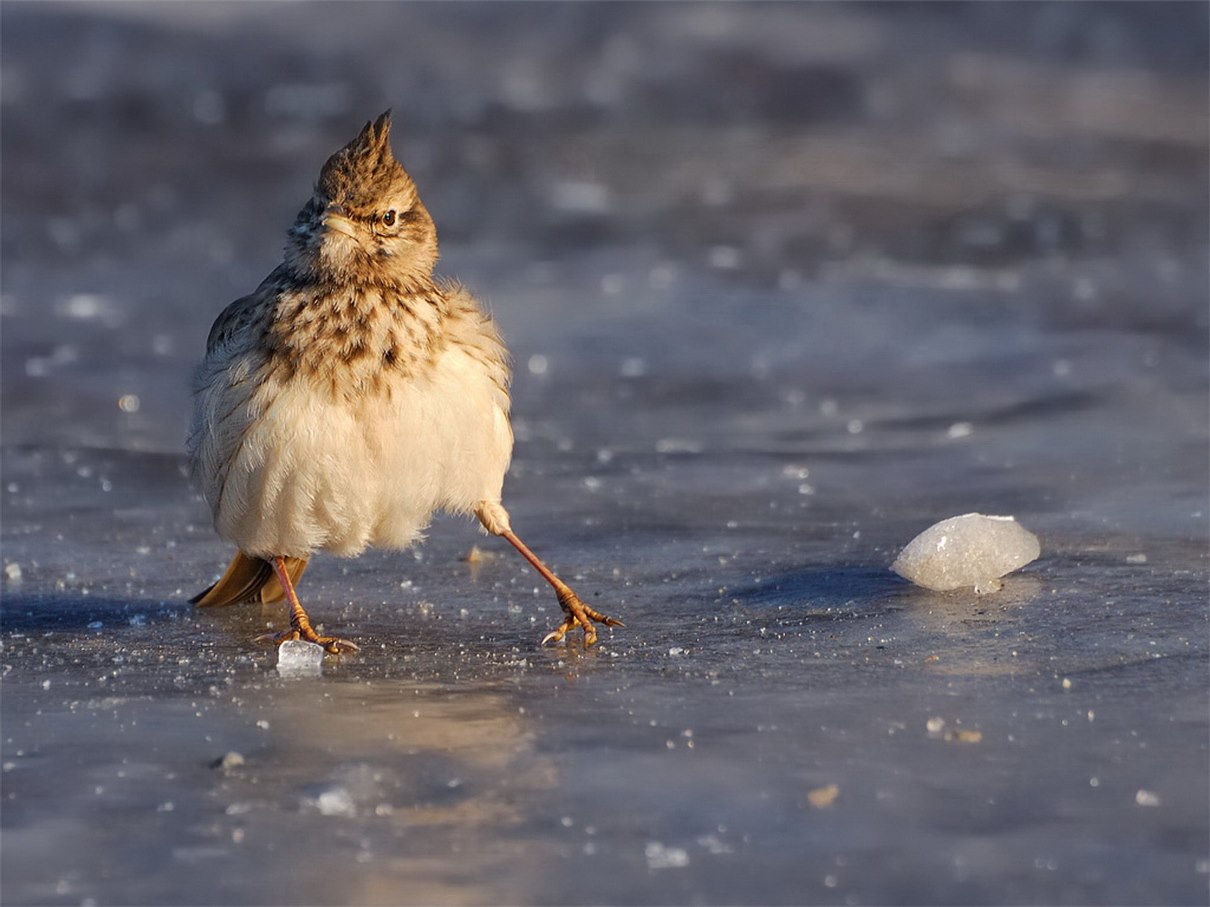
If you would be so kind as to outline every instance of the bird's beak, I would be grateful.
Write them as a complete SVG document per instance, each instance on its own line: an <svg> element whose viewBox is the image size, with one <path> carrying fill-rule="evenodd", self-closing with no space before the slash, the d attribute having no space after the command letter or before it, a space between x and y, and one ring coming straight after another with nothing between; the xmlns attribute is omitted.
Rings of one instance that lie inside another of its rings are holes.
<svg viewBox="0 0 1210 907"><path fill-rule="evenodd" d="M344 209L339 205L329 205L320 221L324 230L343 234L352 237L356 237L355 225L346 215Z"/></svg>

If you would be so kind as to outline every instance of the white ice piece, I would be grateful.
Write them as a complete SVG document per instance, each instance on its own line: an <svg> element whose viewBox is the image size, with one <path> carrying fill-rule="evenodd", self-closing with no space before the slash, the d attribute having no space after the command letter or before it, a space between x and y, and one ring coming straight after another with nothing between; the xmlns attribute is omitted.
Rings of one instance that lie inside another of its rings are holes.
<svg viewBox="0 0 1210 907"><path fill-rule="evenodd" d="M319 793L315 800L315 804L320 813L325 816L341 816L350 817L355 816L357 811L356 804L350 792L342 786L334 786Z"/></svg>
<svg viewBox="0 0 1210 907"><path fill-rule="evenodd" d="M892 570L913 583L935 591L944 591L973 587L976 592L990 592L1000 588L999 578L1039 558L1040 546L1037 536L1020 526L1012 516L993 516L971 513L938 522L915 537L903 550L891 566Z"/></svg>
<svg viewBox="0 0 1210 907"><path fill-rule="evenodd" d="M320 675L324 651L320 645L303 640L289 640L278 645L278 654L277 669L281 674L295 676L315 676Z"/></svg>
<svg viewBox="0 0 1210 907"><path fill-rule="evenodd" d="M649 869L653 870L686 867L690 862L688 852L682 848L667 846L661 842L653 841L648 843L645 848L645 855Z"/></svg>
<svg viewBox="0 0 1210 907"><path fill-rule="evenodd" d="M1137 805L1147 807L1157 807L1161 805L1161 801L1157 794L1151 791L1144 789L1139 789L1136 793L1135 801Z"/></svg>

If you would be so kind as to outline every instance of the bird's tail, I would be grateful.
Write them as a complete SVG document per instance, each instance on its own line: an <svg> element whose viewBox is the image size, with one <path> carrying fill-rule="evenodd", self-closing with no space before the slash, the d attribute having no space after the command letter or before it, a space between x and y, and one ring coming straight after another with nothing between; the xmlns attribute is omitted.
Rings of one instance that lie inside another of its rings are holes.
<svg viewBox="0 0 1210 907"><path fill-rule="evenodd" d="M204 606L250 603L273 603L283 599L285 594L277 578L272 565L266 560L237 551L234 558L221 578L214 584L191 599L191 603ZM308 563L307 558L286 557L284 560L287 572L293 585L297 583Z"/></svg>

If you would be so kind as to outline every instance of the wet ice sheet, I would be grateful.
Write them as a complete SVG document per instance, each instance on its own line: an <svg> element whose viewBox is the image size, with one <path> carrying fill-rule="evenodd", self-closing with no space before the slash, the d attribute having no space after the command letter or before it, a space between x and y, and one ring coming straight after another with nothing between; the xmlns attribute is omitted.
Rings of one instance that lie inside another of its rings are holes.
<svg viewBox="0 0 1210 907"><path fill-rule="evenodd" d="M1204 903L1207 883L1205 108L1203 27L1121 4L1090 28L1085 6L950 8L947 20L819 6L691 7L406 8L419 66L380 67L402 31L391 7L306 7L283 24L277 7L161 6L39 9L4 5L3 534L3 899L15 903L1006 903ZM558 620L557 603L525 565L462 521L441 519L418 552L315 562L301 589L314 619L364 645L358 657L325 660L320 677L283 678L255 636L285 627L282 608L194 611L185 600L217 575L228 557L180 468L188 376L216 310L263 277L333 135L389 105L408 123L400 146L443 230L446 267L488 298L516 354L517 459L506 489L516 528L592 603L627 621L590 654L536 643ZM1047 558L1008 578L995 599L914 589L886 570L903 540L943 513L1013 513L1047 540ZM447 71L449 47L475 48L479 65ZM490 17L530 15L516 32Z"/></svg>
<svg viewBox="0 0 1210 907"><path fill-rule="evenodd" d="M486 605L471 619L451 607L387 617L381 607L349 607L341 616L381 642L354 661L330 663L322 679L285 681L274 675L271 655L246 648L246 617L207 619L180 607L149 614L147 626L131 625L129 606L105 602L71 618L106 624L105 633L56 623L48 606L38 633L7 635L5 660L42 666L38 676L6 679L7 878L31 899L173 901L183 889L265 902L424 902L577 902L590 890L612 902L828 900L837 890L861 902L1038 900L1068 871L1081 874L1081 891L1123 903L1188 897L1200 883L1203 699L1190 677L1200 675L1202 641L1172 632L1165 609L1091 603L1078 587L1113 568L1066 563L1040 581L1073 584L1050 594L1010 576L1002 604L939 603L874 574L849 571L842 589L834 571L783 579L782 590L723 603L704 598L677 606L661 597L627 615L638 627L589 654L536 649L526 624ZM99 817L124 814L120 840L98 821L63 826L49 817ZM930 733L934 720L981 735L976 743ZM809 792L832 785L839 789L831 808L812 807ZM1154 601L1167 584L1154 580L1126 595ZM225 772L211 762L234 750L245 762ZM1157 808L1137 805L1138 790L1155 793ZM39 853L37 878L21 871ZM207 632L200 646L185 634Z"/></svg>

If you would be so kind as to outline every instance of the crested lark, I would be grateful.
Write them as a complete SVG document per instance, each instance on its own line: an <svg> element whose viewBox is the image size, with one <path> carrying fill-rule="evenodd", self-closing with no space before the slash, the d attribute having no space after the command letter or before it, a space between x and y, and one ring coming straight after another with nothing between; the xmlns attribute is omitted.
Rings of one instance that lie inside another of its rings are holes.
<svg viewBox="0 0 1210 907"><path fill-rule="evenodd" d="M220 580L192 600L201 605L287 600L292 629L269 638L310 640L334 653L357 649L353 642L316 633L293 588L310 558L318 550L353 557L369 546L403 549L417 541L437 509L476 515L486 530L509 541L554 588L566 619L542 641L558 641L579 624L586 647L596 641L595 623L623 626L586 605L513 534L500 494L512 452L508 353L492 321L463 287L432 275L438 257L436 229L408 174L392 155L388 111L325 162L313 195L290 228L283 261L253 293L230 304L215 320L195 383L193 417L188 443L191 470L213 512L217 533L239 547L234 559Z"/></svg>

